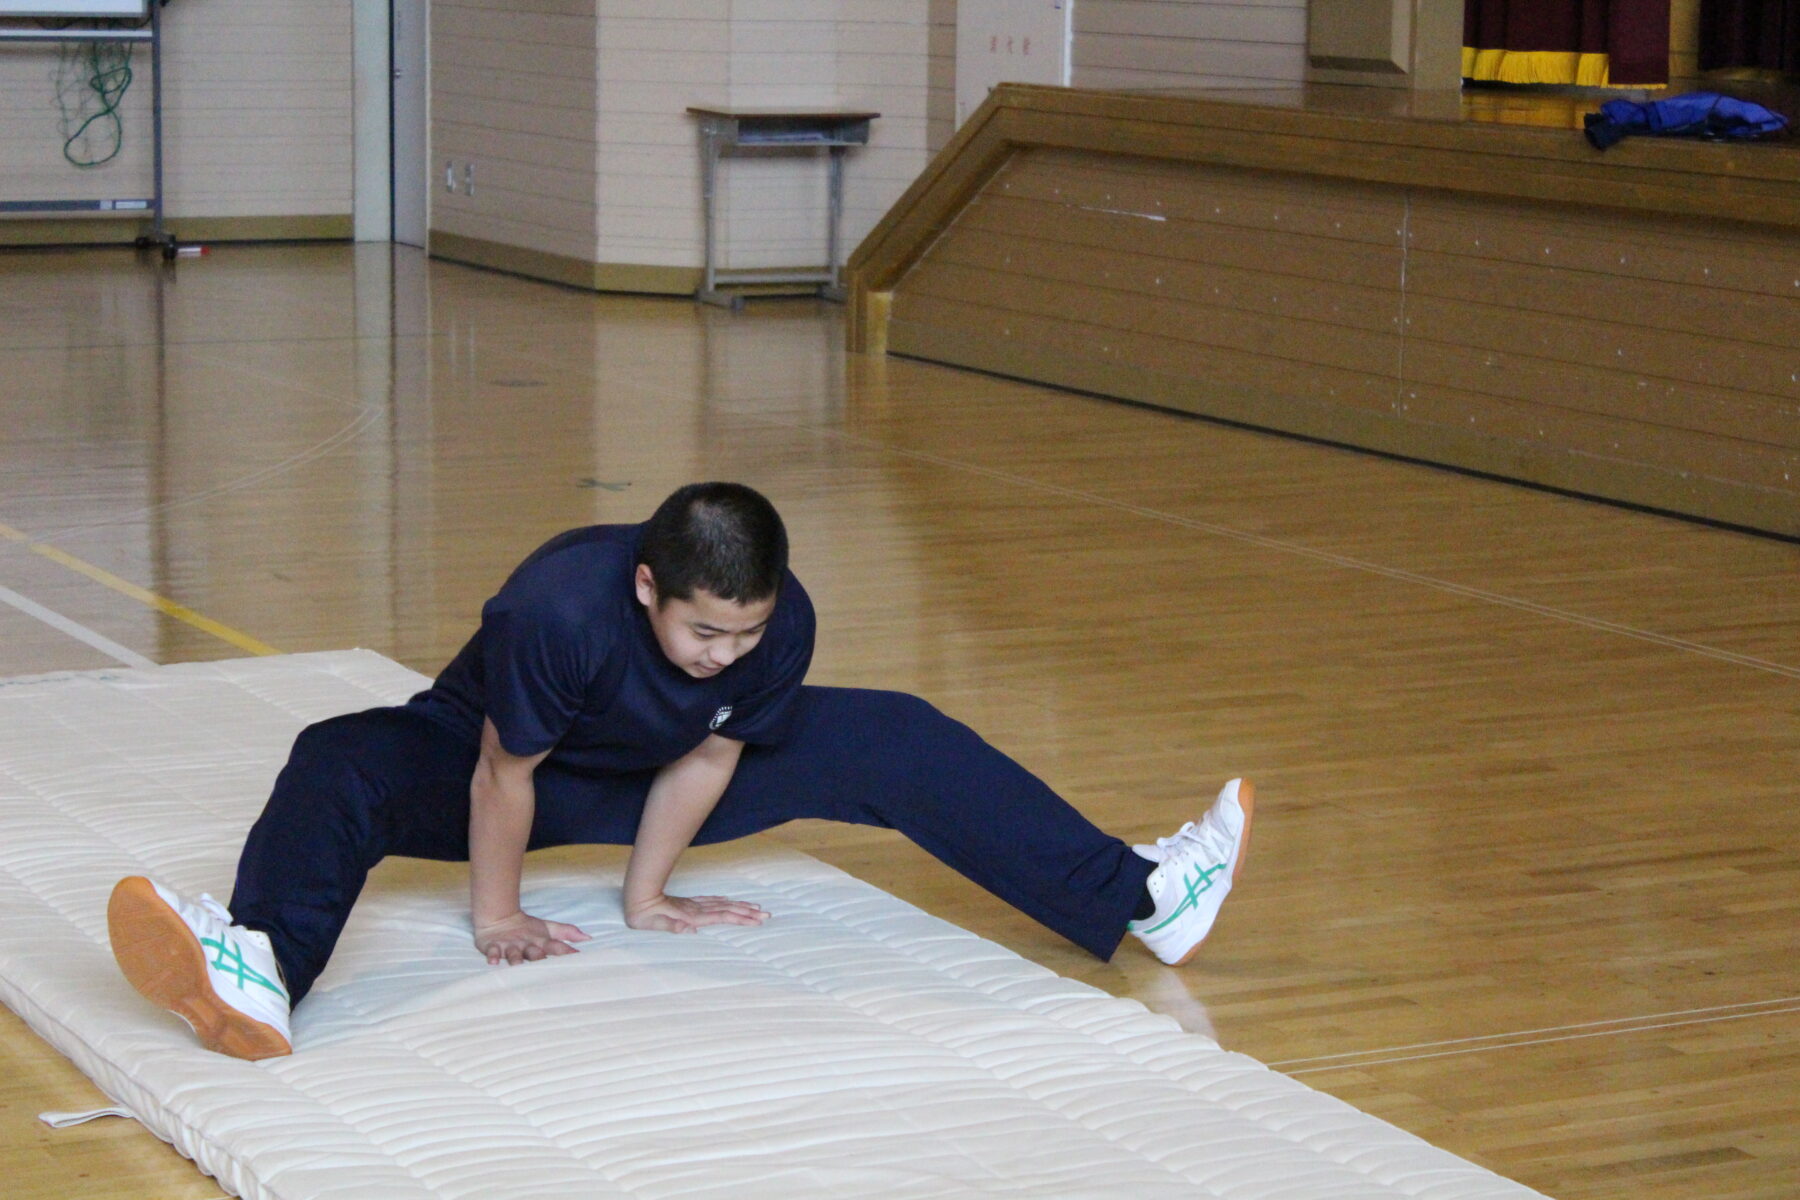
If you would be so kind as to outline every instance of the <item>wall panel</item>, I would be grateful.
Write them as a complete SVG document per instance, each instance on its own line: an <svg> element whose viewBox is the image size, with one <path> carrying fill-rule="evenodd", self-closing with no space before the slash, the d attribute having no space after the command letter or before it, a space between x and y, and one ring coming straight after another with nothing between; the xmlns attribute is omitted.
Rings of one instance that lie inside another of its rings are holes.
<svg viewBox="0 0 1800 1200"><path fill-rule="evenodd" d="M1243 0L1237 3L1218 3L1213 0L1077 0L1073 13L1072 82L1080 88L1262 88L1297 84L1305 78L1305 0Z"/></svg>
<svg viewBox="0 0 1800 1200"><path fill-rule="evenodd" d="M457 189L432 188L432 232L578 261L591 260L594 242L596 138L597 44L594 0L525 0L503 8L480 0L433 0L431 24L431 149L434 180L451 166ZM472 195L463 186L465 166L474 165Z"/></svg>
<svg viewBox="0 0 1800 1200"><path fill-rule="evenodd" d="M352 206L352 33L350 0L181 0L164 10L165 185L170 219L348 215ZM102 166L78 170L62 158L56 85L58 57L55 47L0 46L0 195L9 200L110 198L151 194L150 78L147 48L133 52L134 78L123 103L125 142L120 157Z"/></svg>
<svg viewBox="0 0 1800 1200"><path fill-rule="evenodd" d="M697 134L686 107L697 104L748 106L847 105L880 110L869 149L851 152L845 207L845 245L855 245L923 166L927 155L929 33L926 0L886 3L852 0L600 0L595 259L604 262L697 268L701 263L702 237ZM718 198L723 267L816 266L825 260L825 167L790 156L737 155L724 164Z"/></svg>
<svg viewBox="0 0 1800 1200"><path fill-rule="evenodd" d="M934 154L946 144L955 130L955 61L957 0L928 0L927 118L927 149Z"/></svg>

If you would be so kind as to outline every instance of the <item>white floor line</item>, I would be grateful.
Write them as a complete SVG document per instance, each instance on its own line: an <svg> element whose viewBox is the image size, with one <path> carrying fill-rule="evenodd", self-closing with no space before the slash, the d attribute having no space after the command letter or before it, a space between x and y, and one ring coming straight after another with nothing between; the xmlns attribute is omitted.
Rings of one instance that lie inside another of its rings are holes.
<svg viewBox="0 0 1800 1200"><path fill-rule="evenodd" d="M202 360L249 377L260 383L354 409L357 415L321 441L278 462L205 490L162 503L130 511L120 515L79 525L51 529L34 535L39 541L66 540L96 530L128 523L159 512L164 512L200 502L253 485L328 455L342 445L356 439L380 418L382 410L224 359L195 355Z"/></svg>
<svg viewBox="0 0 1800 1200"><path fill-rule="evenodd" d="M1105 507L1337 567L1364 572L1641 641L1788 678L1800 679L1800 668L1691 641L1377 563L1179 515L931 453L900 448L878 440L802 422L772 418L760 413L740 412L744 418L814 433L863 447Z"/></svg>
<svg viewBox="0 0 1800 1200"><path fill-rule="evenodd" d="M52 529L33 535L36 540L62 542L93 531L130 523L157 513L167 512L248 487L325 456L343 444L357 438L380 417L376 409L364 409L357 417L318 443L279 462L206 490L159 504L132 510L120 515L80 525Z"/></svg>
<svg viewBox="0 0 1800 1200"><path fill-rule="evenodd" d="M157 666L156 662L8 588L0 587L0 601L104 653L127 666L144 668Z"/></svg>
<svg viewBox="0 0 1800 1200"><path fill-rule="evenodd" d="M1747 1009L1768 1009L1785 1012L1790 1009L1775 1007L1800 1005L1800 995L1757 1001L1679 1010L1458 1038L1390 1046L1285 1060L1268 1064L1277 1067L1295 1066L1376 1055L1388 1055L1404 1051L1425 1050L1549 1034L1560 1034L1578 1030L1592 1030L1607 1026L1627 1026L1641 1022L1661 1022L1673 1018L1699 1017L1715 1014L1735 1013ZM1617 1032L1630 1032L1628 1028Z"/></svg>
<svg viewBox="0 0 1800 1200"><path fill-rule="evenodd" d="M1707 1024L1800 1012L1800 1005L1787 1007L1697 1017L1691 1019L1594 1031L1564 1034L1557 1036L1374 1059L1356 1060L1283 1071L1291 1076L1342 1070L1355 1070L1404 1062L1498 1051L1575 1040L1620 1036L1662 1029ZM1281 1069L1278 1063L1269 1066Z"/></svg>

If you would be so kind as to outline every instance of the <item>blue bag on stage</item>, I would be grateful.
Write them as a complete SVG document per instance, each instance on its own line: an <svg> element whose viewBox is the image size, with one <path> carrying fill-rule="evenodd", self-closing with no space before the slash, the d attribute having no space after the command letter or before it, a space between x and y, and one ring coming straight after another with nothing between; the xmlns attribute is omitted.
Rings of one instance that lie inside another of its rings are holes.
<svg viewBox="0 0 1800 1200"><path fill-rule="evenodd" d="M1585 116L1586 137L1598 149L1606 149L1626 137L1635 135L1746 139L1776 134L1788 125L1787 118L1760 105L1710 92L1696 92L1645 103L1617 99L1604 103L1599 112Z"/></svg>

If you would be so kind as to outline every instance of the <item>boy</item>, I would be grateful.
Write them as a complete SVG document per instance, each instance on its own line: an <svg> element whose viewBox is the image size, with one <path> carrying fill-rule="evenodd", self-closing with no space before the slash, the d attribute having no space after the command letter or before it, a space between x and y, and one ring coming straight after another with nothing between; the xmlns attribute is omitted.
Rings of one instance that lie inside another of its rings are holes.
<svg viewBox="0 0 1800 1200"><path fill-rule="evenodd" d="M631 844L622 897L626 925L683 934L714 924L758 925L770 915L749 901L668 895L664 887L686 847L741 837L803 816L893 827L965 875L1104 960L1129 929L1168 964L1187 962L1207 935L1244 859L1253 801L1248 781L1229 781L1209 812L1153 846L1130 847L1100 831L1025 769L919 698L893 692L803 686L815 638L812 604L788 568L786 530L771 503L744 485L706 482L676 490L643 526L593 526L561 534L530 555L483 610L481 627L430 688L402 706L339 716L302 731L243 850L229 912L207 895L193 902L141 876L120 881L108 906L112 949L126 976L145 997L185 1018L210 1049L252 1060L291 1053L289 1014L323 969L370 869L388 854L470 862L473 943L492 965L571 954L585 931L520 910L522 858L529 849L576 843Z"/></svg>

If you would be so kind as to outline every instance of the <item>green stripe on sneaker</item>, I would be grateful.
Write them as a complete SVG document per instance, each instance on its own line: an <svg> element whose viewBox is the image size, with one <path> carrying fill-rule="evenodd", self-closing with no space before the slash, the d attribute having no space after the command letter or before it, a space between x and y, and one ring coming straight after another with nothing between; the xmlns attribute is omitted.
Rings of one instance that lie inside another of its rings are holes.
<svg viewBox="0 0 1800 1200"><path fill-rule="evenodd" d="M215 948L216 956L209 965L219 973L235 978L240 991L246 990L246 984L254 984L265 988L286 999L287 995L284 989L252 968L245 962L240 948L235 944L209 938L200 938L202 945Z"/></svg>
<svg viewBox="0 0 1800 1200"><path fill-rule="evenodd" d="M1169 925L1198 904L1199 897L1213 887L1218 874L1224 871L1227 863L1220 863L1212 867L1198 868L1183 881L1186 893L1181 903L1166 919L1154 926L1137 932L1153 933Z"/></svg>

